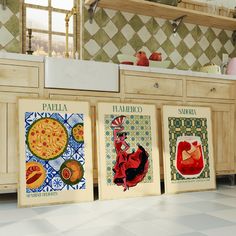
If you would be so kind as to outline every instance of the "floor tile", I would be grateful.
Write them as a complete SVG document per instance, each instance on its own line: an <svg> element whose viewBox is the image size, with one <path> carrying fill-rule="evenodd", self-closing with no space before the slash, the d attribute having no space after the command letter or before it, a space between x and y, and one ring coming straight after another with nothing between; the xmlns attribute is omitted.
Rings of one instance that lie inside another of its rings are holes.
<svg viewBox="0 0 236 236"><path fill-rule="evenodd" d="M194 230L191 227L185 226L174 221L175 220L164 219L160 219L156 220L154 219L148 222L156 226L157 225L159 226L161 230L162 230L170 235L174 235L182 233L190 233ZM152 235L155 235L155 233L154 231Z"/></svg>
<svg viewBox="0 0 236 236"><path fill-rule="evenodd" d="M114 210L114 208L112 211L104 213L95 212L91 212L88 214L80 214L79 212L76 214L71 214L70 219L69 221L67 216L60 215L56 216L47 216L46 219L59 230L69 230L78 228L82 229L88 229L92 227L94 228L104 226L111 226L111 227L122 224L124 222L128 222L137 220L141 219L136 217L140 211L132 208L126 207L128 208Z"/></svg>
<svg viewBox="0 0 236 236"><path fill-rule="evenodd" d="M226 197L227 196L223 193L213 190L212 191L208 191L196 192L194 193L194 197L197 198L198 198L205 201L207 200L211 200L218 199ZM192 193L186 193L186 196L192 196Z"/></svg>
<svg viewBox="0 0 236 236"><path fill-rule="evenodd" d="M236 197L236 186L221 185L219 186L218 187L217 192L228 196L235 197Z"/></svg>
<svg viewBox="0 0 236 236"><path fill-rule="evenodd" d="M38 233L36 232L30 235L31 236L65 236L59 231L54 231L56 232L51 232L47 233L47 232L42 233ZM75 236L77 236L76 234Z"/></svg>
<svg viewBox="0 0 236 236"><path fill-rule="evenodd" d="M191 209L194 209L200 212L206 213L214 211L225 210L230 209L232 208L228 206L223 204L207 201L198 201L200 202L189 203L181 204L185 207L187 207Z"/></svg>
<svg viewBox="0 0 236 236"><path fill-rule="evenodd" d="M163 229L157 224L152 224L152 223L148 221L145 221L141 222L127 222L122 225L123 228L130 231L134 234L138 236L149 235L163 235L167 236L174 235L170 232L167 232Z"/></svg>
<svg viewBox="0 0 236 236"><path fill-rule="evenodd" d="M40 233L48 233L49 235L55 231L56 231L56 228L45 220L30 220L26 221L22 220L23 221L18 221L11 224L8 224L0 228L1 235L7 235L14 236L12 235L23 236L32 236L33 234Z"/></svg>
<svg viewBox="0 0 236 236"><path fill-rule="evenodd" d="M14 208L16 209L9 208L11 209L5 209L1 211L0 212L0 222L18 221L26 220L30 220L38 216L37 213L33 212L35 211L29 208L24 208L20 209Z"/></svg>
<svg viewBox="0 0 236 236"><path fill-rule="evenodd" d="M226 220L233 222L235 222L236 224L236 209L234 208L232 208L228 210L224 210L213 212L207 213L212 216L213 216ZM236 236L236 233L235 234Z"/></svg>
<svg viewBox="0 0 236 236"><path fill-rule="evenodd" d="M60 216L60 215L65 217L68 216L80 214L87 214L91 211L90 210L77 205L78 204L69 204L71 205L66 204L68 205L54 206L40 207L36 208L32 208L34 212L41 216L42 218L47 217Z"/></svg>
<svg viewBox="0 0 236 236"><path fill-rule="evenodd" d="M122 227L116 226L112 227L108 227L102 226L104 227L100 227L85 229L79 229L67 231L63 232L63 236L76 236L80 235L93 236L129 236L133 236L137 235L127 230Z"/></svg>
<svg viewBox="0 0 236 236"><path fill-rule="evenodd" d="M236 186L219 186L217 190L213 191L183 193L179 194L144 197L105 201L101 201L97 200L92 202L73 204L57 205L44 207L24 208L17 208L16 199L16 195L0 195L0 235L7 236L73 236L83 235L90 236L127 236L151 235L170 236L189 236L224 235L228 236L235 235L236 217Z"/></svg>
<svg viewBox="0 0 236 236"><path fill-rule="evenodd" d="M214 229L203 231L204 234L208 236L223 236L221 235L230 236L235 236L236 234L236 225L231 226L225 227Z"/></svg>
<svg viewBox="0 0 236 236"><path fill-rule="evenodd" d="M13 221L8 221L6 222L0 222L0 231L1 233L1 228L7 226L12 225L17 222Z"/></svg>
<svg viewBox="0 0 236 236"><path fill-rule="evenodd" d="M177 234L174 236L206 236L206 234L199 232L193 232L189 233L185 234L186 233L182 234Z"/></svg>
<svg viewBox="0 0 236 236"><path fill-rule="evenodd" d="M0 199L0 213L1 215L1 211L12 209L16 209L17 207L17 205L16 200L12 201L7 201L9 202L4 201L3 203Z"/></svg>
<svg viewBox="0 0 236 236"><path fill-rule="evenodd" d="M176 222L180 223L184 225L192 228L197 231L202 230L215 228L229 226L233 225L233 223L229 221L221 219L217 217L212 216L205 214L196 214L194 215L182 216L176 219Z"/></svg>
<svg viewBox="0 0 236 236"><path fill-rule="evenodd" d="M151 207L147 210L145 210L141 211L139 218L143 219L144 220L146 219L151 220L155 218L158 219L156 218L164 219L177 218L181 216L197 214L200 212L197 210L181 206L182 205L168 204L164 203L166 204L156 205Z"/></svg>
<svg viewBox="0 0 236 236"><path fill-rule="evenodd" d="M178 204L192 202L199 201L199 198L195 196L195 195L191 193L192 194L187 194L184 193L180 194L174 194L170 195L164 194L163 197L164 201L168 203Z"/></svg>
<svg viewBox="0 0 236 236"><path fill-rule="evenodd" d="M228 196L226 198L218 199L212 201L215 202L229 206L234 207L236 207L236 197Z"/></svg>

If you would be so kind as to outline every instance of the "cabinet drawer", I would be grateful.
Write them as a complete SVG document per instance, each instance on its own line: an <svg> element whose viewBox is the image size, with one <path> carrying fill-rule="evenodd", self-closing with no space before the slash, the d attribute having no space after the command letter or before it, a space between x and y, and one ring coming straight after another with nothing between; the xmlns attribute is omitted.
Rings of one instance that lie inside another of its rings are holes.
<svg viewBox="0 0 236 236"><path fill-rule="evenodd" d="M126 76L125 79L125 92L128 93L140 94L155 95L177 96L182 96L182 85L183 83L181 79L160 78L155 78L145 77L139 76L141 77L131 76Z"/></svg>
<svg viewBox="0 0 236 236"><path fill-rule="evenodd" d="M38 87L39 75L39 69L38 67L30 66L10 65L6 64L0 64L0 85L2 86L6 86L25 87L30 87L34 88Z"/></svg>
<svg viewBox="0 0 236 236"><path fill-rule="evenodd" d="M233 99L235 98L234 91L234 84L228 83L213 82L195 81L187 81L187 89L186 93L188 97L210 98L227 99Z"/></svg>

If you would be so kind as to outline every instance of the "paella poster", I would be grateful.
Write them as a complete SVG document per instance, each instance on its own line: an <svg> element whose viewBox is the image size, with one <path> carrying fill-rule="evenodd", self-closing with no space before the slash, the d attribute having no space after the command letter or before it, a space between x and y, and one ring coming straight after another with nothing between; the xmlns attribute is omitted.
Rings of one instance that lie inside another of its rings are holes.
<svg viewBox="0 0 236 236"><path fill-rule="evenodd" d="M99 195L99 199L113 199L131 197L150 195L156 195L160 194L160 181L159 158L157 143L156 110L154 105L131 104L115 103L98 103L98 123L97 127L98 147Z"/></svg>
<svg viewBox="0 0 236 236"><path fill-rule="evenodd" d="M213 158L212 135L211 112L210 108L204 107L174 106L163 106L164 145L163 149L165 184L165 192L169 193L173 193L189 191L194 191L211 189L215 189L215 174Z"/></svg>
<svg viewBox="0 0 236 236"><path fill-rule="evenodd" d="M54 204L73 202L89 201L93 200L92 154L91 147L91 123L89 111L89 104L85 102L46 100L19 99L19 145L20 163L18 206L32 206Z"/></svg>

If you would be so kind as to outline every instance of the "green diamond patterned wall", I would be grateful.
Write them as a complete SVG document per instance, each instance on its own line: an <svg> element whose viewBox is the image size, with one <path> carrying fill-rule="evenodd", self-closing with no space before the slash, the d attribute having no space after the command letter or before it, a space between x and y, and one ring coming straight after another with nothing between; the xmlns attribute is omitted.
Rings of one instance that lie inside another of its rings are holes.
<svg viewBox="0 0 236 236"><path fill-rule="evenodd" d="M2 9L2 6L0 6L0 50L2 51L15 52L20 52L20 46L19 25L19 1L17 0L10 0L12 1L7 1L7 6L5 10Z"/></svg>
<svg viewBox="0 0 236 236"><path fill-rule="evenodd" d="M231 40L232 31L223 30L214 28L199 26L192 24L181 24L176 35L172 34L172 26L170 21L158 18L138 15L107 9L97 8L92 25L89 22L89 18L86 8L84 12L83 49L83 57L88 60L107 61L118 63L117 54L122 53L133 55L140 50L144 50L149 56L152 51L158 51L162 53L163 58L171 61L171 67L181 69L190 69L195 70L206 63L211 62L221 65L222 53L228 53L231 57L236 56L236 49Z"/></svg>
<svg viewBox="0 0 236 236"><path fill-rule="evenodd" d="M179 28L178 33L174 36L172 32L171 22L163 19L145 16L105 9L97 8L93 24L89 24L89 19L86 8L84 11L84 22L82 48L83 48L83 59L102 61L111 61L118 64L117 54L121 53L125 53L133 55L140 50L146 51L148 55L152 52L157 50L163 53L163 58L171 60L171 66L180 69L196 69L200 66L210 62L220 64L223 52L229 54L231 57L236 56L236 49L231 40L232 32L213 28L199 26L191 24L181 24ZM0 6L0 50L11 52L20 52L19 21L19 0L8 1L7 9L3 11Z"/></svg>

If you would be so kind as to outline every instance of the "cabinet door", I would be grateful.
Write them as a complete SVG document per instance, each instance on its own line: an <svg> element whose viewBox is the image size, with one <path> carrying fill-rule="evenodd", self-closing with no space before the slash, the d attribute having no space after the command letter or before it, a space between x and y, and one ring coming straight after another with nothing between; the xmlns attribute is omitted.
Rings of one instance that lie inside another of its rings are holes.
<svg viewBox="0 0 236 236"><path fill-rule="evenodd" d="M7 103L0 101L0 131L1 129L0 136L0 184L4 183L4 179L2 178L5 178L7 171Z"/></svg>
<svg viewBox="0 0 236 236"><path fill-rule="evenodd" d="M191 105L204 106L208 106L212 108L212 117L213 139L214 157L216 172L217 175L229 174L233 174L234 172L234 130L235 108L233 104L219 104L209 103L191 102Z"/></svg>
<svg viewBox="0 0 236 236"><path fill-rule="evenodd" d="M13 64L15 65L5 63L3 62L0 66L0 72L1 70L0 77L0 85L3 86L20 87L37 88L39 85L39 67L35 65L21 65Z"/></svg>
<svg viewBox="0 0 236 236"><path fill-rule="evenodd" d="M0 130L1 128L0 137L0 185L9 185L17 183L18 161L18 124L17 101L18 97L38 97L38 94L29 93L29 94L26 93L0 92Z"/></svg>
<svg viewBox="0 0 236 236"><path fill-rule="evenodd" d="M234 117L235 108L234 105L227 104L218 104L212 106L213 112L212 111L213 127L213 137L214 153L216 169L216 174L230 174L234 172Z"/></svg>

